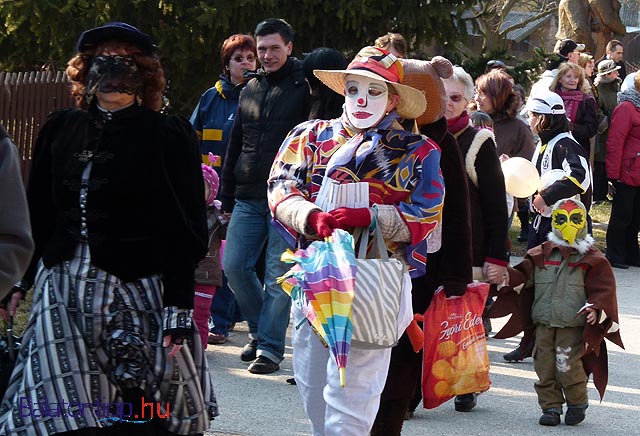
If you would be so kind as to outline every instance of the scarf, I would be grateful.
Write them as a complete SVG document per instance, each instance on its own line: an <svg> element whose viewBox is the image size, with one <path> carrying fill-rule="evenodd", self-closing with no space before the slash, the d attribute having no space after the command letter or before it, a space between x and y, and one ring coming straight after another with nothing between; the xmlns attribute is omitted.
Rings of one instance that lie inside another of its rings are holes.
<svg viewBox="0 0 640 436"><path fill-rule="evenodd" d="M466 110L457 117L447 120L447 127L449 132L455 135L465 129L469 125L470 121L470 117Z"/></svg>
<svg viewBox="0 0 640 436"><path fill-rule="evenodd" d="M352 159L355 151L356 162L356 166L360 164L375 148L381 137L381 135L378 130L388 129L395 120L400 119L397 113L394 109L379 122L379 123L368 130L360 131L351 125L346 114L343 114L341 121L348 132L358 132L348 140L333 154L327 164L325 174L329 175L332 170L347 163Z"/></svg>
<svg viewBox="0 0 640 436"><path fill-rule="evenodd" d="M621 102L627 101L631 102L636 108L640 109L640 94L634 88L630 88L626 90L617 94L617 98L618 104L623 103Z"/></svg>
<svg viewBox="0 0 640 436"><path fill-rule="evenodd" d="M620 80L616 77L605 75L600 75L602 76L597 76L594 82L596 86L597 85L604 83L610 83L615 81L619 81Z"/></svg>
<svg viewBox="0 0 640 436"><path fill-rule="evenodd" d="M564 103L567 118L573 123L576 119L576 116L580 103L586 98L584 93L580 90L562 91L559 87L555 92L561 97Z"/></svg>

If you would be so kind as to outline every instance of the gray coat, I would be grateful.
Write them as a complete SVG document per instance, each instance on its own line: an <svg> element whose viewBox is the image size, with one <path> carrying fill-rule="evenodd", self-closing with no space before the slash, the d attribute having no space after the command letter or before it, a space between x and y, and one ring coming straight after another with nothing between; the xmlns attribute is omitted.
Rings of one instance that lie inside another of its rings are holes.
<svg viewBox="0 0 640 436"><path fill-rule="evenodd" d="M24 188L21 177L17 147L6 134L4 128L0 125L0 299L4 298L15 284L20 280L30 261L34 248L34 244L31 235L31 228L28 208Z"/></svg>

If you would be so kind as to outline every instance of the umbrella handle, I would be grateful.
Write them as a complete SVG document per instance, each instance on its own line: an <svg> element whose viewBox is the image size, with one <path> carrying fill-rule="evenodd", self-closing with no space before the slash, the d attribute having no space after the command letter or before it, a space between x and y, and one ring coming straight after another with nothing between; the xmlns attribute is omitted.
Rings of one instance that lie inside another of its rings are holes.
<svg viewBox="0 0 640 436"><path fill-rule="evenodd" d="M346 368L342 367L339 367L340 385L343 389L346 385Z"/></svg>

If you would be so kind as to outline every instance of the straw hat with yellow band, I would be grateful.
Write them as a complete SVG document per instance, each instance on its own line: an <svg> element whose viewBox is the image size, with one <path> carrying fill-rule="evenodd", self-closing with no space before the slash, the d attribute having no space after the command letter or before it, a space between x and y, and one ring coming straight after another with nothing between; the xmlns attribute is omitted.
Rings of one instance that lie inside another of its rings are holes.
<svg viewBox="0 0 640 436"><path fill-rule="evenodd" d="M314 70L314 75L327 86L341 95L346 95L346 75L357 75L383 81L392 86L401 99L395 109L399 116L406 119L415 119L424 113L427 106L425 96L419 91L411 87L402 84L404 73L402 64L398 58L382 48L370 47L364 47L355 57L346 70Z"/></svg>

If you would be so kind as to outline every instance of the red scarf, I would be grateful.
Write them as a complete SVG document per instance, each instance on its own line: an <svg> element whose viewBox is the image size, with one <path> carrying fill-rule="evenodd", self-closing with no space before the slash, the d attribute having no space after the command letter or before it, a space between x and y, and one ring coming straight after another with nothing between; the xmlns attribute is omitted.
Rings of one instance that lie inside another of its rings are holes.
<svg viewBox="0 0 640 436"><path fill-rule="evenodd" d="M465 109L460 116L447 120L448 131L454 135L465 129L469 124L470 119L469 115Z"/></svg>
<svg viewBox="0 0 640 436"><path fill-rule="evenodd" d="M562 99L564 103L566 115L573 124L576 120L576 115L581 102L585 99L585 94L581 90L577 90L563 91L559 88L555 91Z"/></svg>

